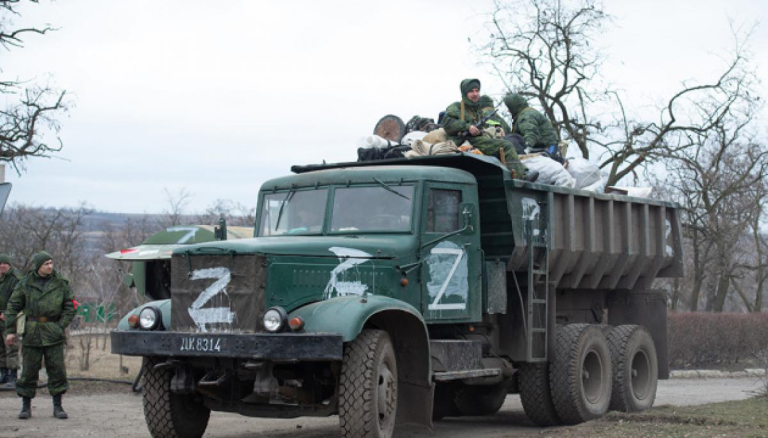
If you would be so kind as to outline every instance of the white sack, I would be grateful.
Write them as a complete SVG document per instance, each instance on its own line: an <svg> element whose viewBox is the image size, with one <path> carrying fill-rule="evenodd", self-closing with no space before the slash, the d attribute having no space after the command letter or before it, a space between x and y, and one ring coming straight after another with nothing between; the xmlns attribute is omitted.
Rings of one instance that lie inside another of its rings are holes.
<svg viewBox="0 0 768 438"><path fill-rule="evenodd" d="M401 140L400 145L411 146L415 140L423 140L427 133L423 131L412 131L404 136Z"/></svg>
<svg viewBox="0 0 768 438"><path fill-rule="evenodd" d="M538 179L534 182L544 184L555 185L573 188L576 183L576 181L562 165L556 161L543 155L539 155L524 160L523 163L530 171L535 171L539 172Z"/></svg>
<svg viewBox="0 0 768 438"><path fill-rule="evenodd" d="M598 191L603 185L602 178L599 167L583 158L577 158L579 157L569 159L565 166L570 175L575 179L576 183L574 188L593 191Z"/></svg>
<svg viewBox="0 0 768 438"><path fill-rule="evenodd" d="M370 136L363 137L358 140L358 148L368 148L373 147L381 149L384 149L389 147L398 145L398 143L390 141L384 138L377 135L368 135Z"/></svg>

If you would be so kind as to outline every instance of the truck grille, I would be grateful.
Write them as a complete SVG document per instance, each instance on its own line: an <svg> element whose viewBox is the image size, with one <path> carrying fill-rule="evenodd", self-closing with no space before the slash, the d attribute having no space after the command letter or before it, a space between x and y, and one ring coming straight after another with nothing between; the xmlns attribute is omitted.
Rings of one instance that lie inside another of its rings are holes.
<svg viewBox="0 0 768 438"><path fill-rule="evenodd" d="M172 304L171 329L175 331L220 332L250 332L261 331L261 320L265 309L266 263L265 257L253 255L227 255L173 256L171 264L171 296Z"/></svg>

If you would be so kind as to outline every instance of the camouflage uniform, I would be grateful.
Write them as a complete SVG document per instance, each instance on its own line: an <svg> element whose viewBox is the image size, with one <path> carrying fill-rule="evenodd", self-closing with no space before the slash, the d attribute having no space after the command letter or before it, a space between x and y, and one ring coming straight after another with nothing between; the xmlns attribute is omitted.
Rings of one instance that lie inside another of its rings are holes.
<svg viewBox="0 0 768 438"><path fill-rule="evenodd" d="M20 272L16 268L12 268L7 273L0 278L0 314L4 314L6 310L8 302L15 287L21 278ZM18 370L18 343L8 347L4 342L0 342L0 368L11 370ZM2 333L2 338L5 339L5 333ZM5 260L0 260L0 262L5 262ZM0 328L4 329L4 325Z"/></svg>
<svg viewBox="0 0 768 438"><path fill-rule="evenodd" d="M558 138L554 128L550 120L540 112L530 107L524 97L518 94L510 94L505 97L504 101L508 109L514 120L513 133L521 135L524 139L527 147L534 148L546 148L554 146L558 143Z"/></svg>
<svg viewBox="0 0 768 438"><path fill-rule="evenodd" d="M478 102L472 102L467 97L467 93L472 89L481 87L478 79L465 79L460 86L462 97L461 102L455 102L447 107L443 120L443 126L449 138L455 142L460 141L459 133L468 130L471 124L479 122L481 118L493 111L494 105L493 100L488 96L481 96ZM526 169L519 159L512 143L502 139L494 138L487 134L470 137L469 142L486 155L498 157L500 148L504 150L508 168L515 173L516 178L523 179ZM506 133L510 133L510 127L500 116L496 115L491 119L500 124Z"/></svg>
<svg viewBox="0 0 768 438"><path fill-rule="evenodd" d="M16 315L23 310L27 318L24 335L24 345L22 353L23 367L16 386L18 395L22 397L35 398L37 382L42 360L44 359L48 377L48 389L52 396L65 393L68 387L64 357L65 328L69 325L74 317L73 293L68 280L55 271L49 277L40 277L35 269L20 280L10 299L6 314L6 333L16 334ZM47 318L45 322L38 319Z"/></svg>

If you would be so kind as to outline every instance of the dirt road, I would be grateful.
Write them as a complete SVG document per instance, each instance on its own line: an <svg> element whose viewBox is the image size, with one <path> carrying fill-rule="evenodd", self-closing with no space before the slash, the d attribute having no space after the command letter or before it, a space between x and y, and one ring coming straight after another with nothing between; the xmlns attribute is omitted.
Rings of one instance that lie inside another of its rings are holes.
<svg viewBox="0 0 768 438"><path fill-rule="evenodd" d="M43 393L33 401L33 419L25 421L17 420L16 416L20 407L20 401L13 394L5 393L0 394L0 438L77 438L81 437L136 438L149 437L144 421L140 397L129 393L127 387L109 387L92 394L82 394L94 389L76 385L65 398L65 406L71 417L65 421L52 419L50 399ZM206 437L225 438L267 437L282 438L320 438L337 436L337 417L284 420L254 419L231 414L213 413ZM422 429L406 429L397 434L398 438L432 437L437 436L450 438L467 437L501 437L526 436L539 433L540 429L532 426L525 417L518 396L510 394L501 412L493 416L449 419L436 423L433 433ZM749 392L758 388L758 382L754 379L719 379L695 380L679 379L660 382L656 405L690 405L749 398Z"/></svg>

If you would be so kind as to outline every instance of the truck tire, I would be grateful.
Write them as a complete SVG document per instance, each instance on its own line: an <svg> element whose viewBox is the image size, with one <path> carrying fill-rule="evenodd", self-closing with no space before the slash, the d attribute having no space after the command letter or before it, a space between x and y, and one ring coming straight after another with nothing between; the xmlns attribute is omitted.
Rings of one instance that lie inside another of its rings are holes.
<svg viewBox="0 0 768 438"><path fill-rule="evenodd" d="M657 356L654 342L647 330L640 326L634 325L623 325L614 328L609 334L607 338L612 358L613 380L613 386L610 405L610 409L628 412L642 411L650 408L654 404L658 382L658 369Z"/></svg>
<svg viewBox="0 0 768 438"><path fill-rule="evenodd" d="M475 416L492 415L499 411L503 405L507 395L507 386L504 382L495 385L479 386L462 385L456 392L454 396L454 402L459 412L463 416Z"/></svg>
<svg viewBox="0 0 768 438"><path fill-rule="evenodd" d="M546 363L523 363L519 370L519 388L521 401L527 417L534 423L539 426L546 427L560 425L562 423L555 409L550 388L549 371L549 365Z"/></svg>
<svg viewBox="0 0 768 438"><path fill-rule="evenodd" d="M150 433L153 438L201 438L205 431L210 417L210 409L194 399L192 395L175 394L170 391L172 375L172 369L155 369L154 366L161 361L156 358L145 358L143 362L143 406L145 418Z"/></svg>
<svg viewBox="0 0 768 438"><path fill-rule="evenodd" d="M608 410L611 398L612 382L612 369L610 352L606 339L599 326L587 324L573 324L559 327L556 336L556 348L550 371L550 381L553 403L560 419L566 424L576 424L602 417Z"/></svg>
<svg viewBox="0 0 768 438"><path fill-rule="evenodd" d="M339 417L342 436L349 438L390 438L394 431L397 408L398 385L396 356L390 337L386 331L367 329L362 331L355 340L345 345L339 388Z"/></svg>

